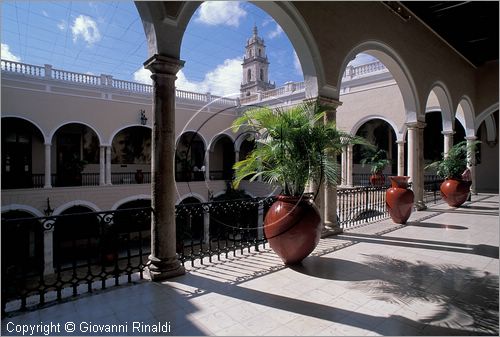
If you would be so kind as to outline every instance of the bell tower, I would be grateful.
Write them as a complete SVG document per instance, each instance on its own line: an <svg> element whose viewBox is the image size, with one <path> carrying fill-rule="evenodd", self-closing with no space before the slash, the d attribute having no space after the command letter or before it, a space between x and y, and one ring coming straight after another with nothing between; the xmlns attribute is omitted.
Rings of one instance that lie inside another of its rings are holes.
<svg viewBox="0 0 500 337"><path fill-rule="evenodd" d="M241 97L249 96L253 94L275 88L275 83L271 84L268 78L268 71L269 63L267 58L264 40L258 36L257 26L254 26L253 31L253 35L247 41L245 54L242 65L243 71L243 80L240 89Z"/></svg>

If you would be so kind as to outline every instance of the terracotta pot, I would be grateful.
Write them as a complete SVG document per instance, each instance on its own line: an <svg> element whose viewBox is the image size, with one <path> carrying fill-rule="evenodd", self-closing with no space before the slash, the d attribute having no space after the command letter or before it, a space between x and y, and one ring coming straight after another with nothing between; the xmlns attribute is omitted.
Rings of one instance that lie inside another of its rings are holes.
<svg viewBox="0 0 500 337"><path fill-rule="evenodd" d="M316 207L311 201L309 197L293 197L280 195L267 213L264 222L264 232L271 247L283 261L286 264L298 264L314 250L320 240L322 228L321 217Z"/></svg>
<svg viewBox="0 0 500 337"><path fill-rule="evenodd" d="M372 186L377 186L375 187L383 186L385 182L385 178L384 175L380 174L372 174L369 179Z"/></svg>
<svg viewBox="0 0 500 337"><path fill-rule="evenodd" d="M411 214L414 201L414 195L413 191L408 188L408 184L409 176L388 176L391 181L391 187L387 189L386 194L386 206L393 222L400 224L405 224L410 216Z"/></svg>
<svg viewBox="0 0 500 337"><path fill-rule="evenodd" d="M454 179L447 179L441 184L440 189L441 195L443 200L445 200L448 205L452 207L458 207L464 203L467 200L470 189L472 182L470 181L466 181Z"/></svg>

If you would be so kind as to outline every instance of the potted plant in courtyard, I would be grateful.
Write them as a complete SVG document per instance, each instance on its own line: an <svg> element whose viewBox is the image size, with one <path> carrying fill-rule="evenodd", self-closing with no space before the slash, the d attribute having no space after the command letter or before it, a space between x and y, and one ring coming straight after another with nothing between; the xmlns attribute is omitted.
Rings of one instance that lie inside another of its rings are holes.
<svg viewBox="0 0 500 337"><path fill-rule="evenodd" d="M333 122L323 122L326 113L315 103L304 103L295 107L284 109L256 108L245 112L242 116L234 121L232 126L234 132L248 128L258 132L260 136L256 141L256 145L247 158L234 164L235 176L233 184L236 188L243 179L251 177L250 182L261 176L264 182L281 186L281 193L266 215L264 222L264 231L270 245L286 264L299 263L314 250L319 241L322 229L321 217L310 196L304 194L307 185L319 186L324 179L327 184L337 184L339 171L336 159L344 145L355 142L360 139L338 130Z"/></svg>
<svg viewBox="0 0 500 337"><path fill-rule="evenodd" d="M383 186L385 182L385 178L383 174L383 170L389 165L390 165L390 161L387 157L387 152L381 149L377 150L373 147L366 147L363 155L363 159L359 162L363 165L371 165L370 173L371 171L370 182L373 186Z"/></svg>
<svg viewBox="0 0 500 337"><path fill-rule="evenodd" d="M443 159L432 163L426 166L425 169L435 169L438 176L445 179L440 187L441 196L451 207L458 207L464 203L468 197L472 183L470 179L470 172L467 167L472 164L468 156L468 152L475 154L477 146L481 141L475 141L468 145L466 140L461 142L456 144L451 148L445 157L443 153Z"/></svg>

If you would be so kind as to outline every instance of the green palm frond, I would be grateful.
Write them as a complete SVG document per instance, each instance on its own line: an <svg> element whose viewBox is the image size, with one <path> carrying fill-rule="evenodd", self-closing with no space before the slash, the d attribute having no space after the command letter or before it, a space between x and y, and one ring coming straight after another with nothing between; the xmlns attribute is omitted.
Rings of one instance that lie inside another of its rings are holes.
<svg viewBox="0 0 500 337"><path fill-rule="evenodd" d="M260 176L264 182L281 185L284 194L293 195L299 195L303 193L308 182L312 180L317 183L324 179L328 184L336 184L340 174L336 159L337 155L342 154L342 148L348 144L367 144L364 139L350 135L337 129L334 122L323 123L326 114L316 103L305 103L286 109L255 108L247 111L233 122L232 129L236 132L242 129L250 129L259 133L256 146L249 156L234 165L235 179L233 183L236 188L242 180L248 177L253 180Z"/></svg>

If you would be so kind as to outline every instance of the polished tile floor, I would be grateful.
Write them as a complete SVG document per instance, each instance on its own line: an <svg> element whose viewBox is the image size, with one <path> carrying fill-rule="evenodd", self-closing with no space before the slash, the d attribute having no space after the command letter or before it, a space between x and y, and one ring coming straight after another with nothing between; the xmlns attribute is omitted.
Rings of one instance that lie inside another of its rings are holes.
<svg viewBox="0 0 500 337"><path fill-rule="evenodd" d="M118 287L42 309L2 319L2 335L22 334L21 329L39 329L35 335L43 335L44 331L55 335L357 335L498 335L499 331L499 246L499 195L479 194L459 209L449 208L446 204L431 205L427 211L413 213L407 226L395 225L386 220L347 231L343 234L323 239L313 254L296 267L285 267L271 250L245 253L225 260L191 268L186 275L161 283L142 282L138 284ZM118 332L105 332L111 328Z"/></svg>

